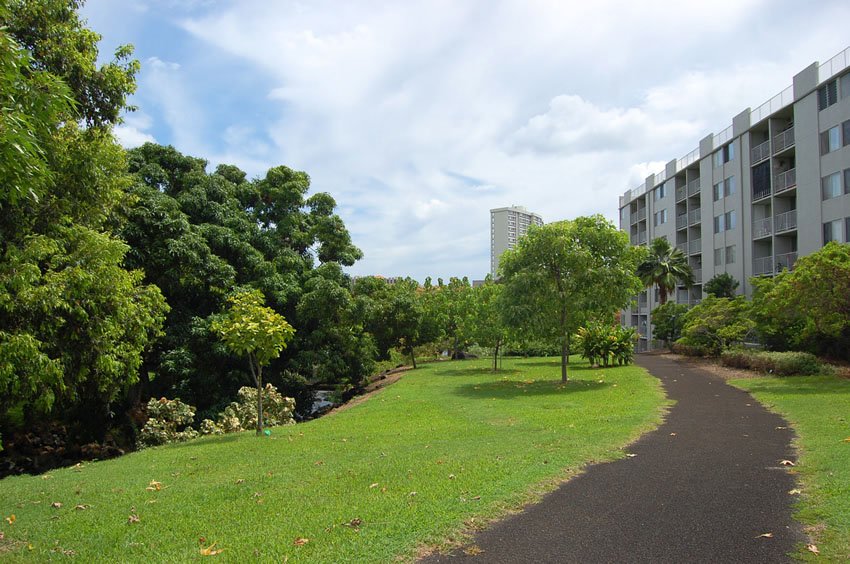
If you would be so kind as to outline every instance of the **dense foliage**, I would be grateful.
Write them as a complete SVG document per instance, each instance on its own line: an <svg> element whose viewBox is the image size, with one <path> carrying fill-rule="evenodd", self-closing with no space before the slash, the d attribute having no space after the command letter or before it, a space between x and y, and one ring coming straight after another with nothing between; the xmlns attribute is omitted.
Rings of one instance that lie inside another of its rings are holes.
<svg viewBox="0 0 850 564"><path fill-rule="evenodd" d="M576 336L576 345L580 352L581 356L589 361L591 365L604 367L628 365L632 362L637 334L634 328L630 328L602 323L595 322L579 329Z"/></svg>
<svg viewBox="0 0 850 564"><path fill-rule="evenodd" d="M780 376L825 374L829 369L814 355L810 353L790 351L784 352L758 351L751 351L740 349L724 351L721 355L721 361L724 365L737 368L749 369Z"/></svg>
<svg viewBox="0 0 850 564"><path fill-rule="evenodd" d="M708 296L699 304L690 309L685 315L681 338L677 343L700 350L705 354L716 356L732 345L742 343L754 328L755 324L749 316L749 304L742 295L736 298L717 298L713 296Z"/></svg>
<svg viewBox="0 0 850 564"><path fill-rule="evenodd" d="M649 253L639 265L636 272L644 286L648 288L654 286L658 287L660 304L666 304L668 295L675 289L677 284L683 284L688 287L693 284L694 280L693 272L689 265L687 256L679 249L672 246L666 238L660 237L653 240L650 246Z"/></svg>
<svg viewBox="0 0 850 564"><path fill-rule="evenodd" d="M706 294L721 298L734 298L738 287L740 283L730 274L725 272L716 275L704 284L703 290Z"/></svg>
<svg viewBox="0 0 850 564"><path fill-rule="evenodd" d="M654 309L652 313L653 331L653 338L665 341L668 347L672 350L673 344L676 340L680 338L685 321L685 315L689 309L688 305L668 301Z"/></svg>

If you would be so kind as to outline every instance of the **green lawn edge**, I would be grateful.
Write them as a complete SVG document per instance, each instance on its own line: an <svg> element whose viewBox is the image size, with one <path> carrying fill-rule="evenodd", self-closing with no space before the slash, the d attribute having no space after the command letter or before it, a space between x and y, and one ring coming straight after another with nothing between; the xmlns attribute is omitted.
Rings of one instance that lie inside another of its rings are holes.
<svg viewBox="0 0 850 564"><path fill-rule="evenodd" d="M463 534L522 507L594 463L622 458L624 448L661 423L668 404L659 381L637 366L595 369L572 358L569 384L560 386L558 362L552 359L505 359L502 372L492 373L486 360L433 363L405 374L401 380L352 408L305 424L273 428L271 437L256 437L251 433L214 437L137 452L118 459L50 472L47 476L13 477L0 481L0 518L15 516L15 522L1 521L0 559L7 561L40 561L73 556L88 561L192 561L205 558L199 550L214 543L221 561L376 562L411 560L430 547L450 548L465 538Z"/></svg>
<svg viewBox="0 0 850 564"><path fill-rule="evenodd" d="M802 524L821 554L816 555L804 546L799 546L795 558L806 561L850 562L850 440L850 401L850 379L822 375L818 376L767 377L730 380L731 384L750 393L770 410L783 416L795 431L794 446L798 453L798 461L793 471L797 477L801 493L795 505L795 518Z"/></svg>

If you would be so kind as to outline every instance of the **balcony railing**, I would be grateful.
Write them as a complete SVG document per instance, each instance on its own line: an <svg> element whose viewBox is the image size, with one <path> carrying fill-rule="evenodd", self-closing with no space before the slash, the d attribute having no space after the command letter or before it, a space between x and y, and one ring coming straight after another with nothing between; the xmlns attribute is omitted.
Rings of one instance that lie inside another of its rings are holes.
<svg viewBox="0 0 850 564"><path fill-rule="evenodd" d="M640 209L639 209L631 215L631 223L633 224L646 218L647 211L645 207Z"/></svg>
<svg viewBox="0 0 850 564"><path fill-rule="evenodd" d="M773 263L773 257L767 256L769 257L765 257L757 258L753 259L753 274L756 276L770 274L774 274Z"/></svg>
<svg viewBox="0 0 850 564"><path fill-rule="evenodd" d="M647 298L644 293L644 295L639 296L637 303L638 308L642 310L647 308Z"/></svg>
<svg viewBox="0 0 850 564"><path fill-rule="evenodd" d="M675 193L676 195L676 199L675 197L676 202L678 202L684 200L687 196L687 186L683 186L678 188L677 188Z"/></svg>
<svg viewBox="0 0 850 564"><path fill-rule="evenodd" d="M676 228L678 229L682 229L687 227L688 223L688 215L686 212L685 214L681 214L677 216L676 221Z"/></svg>
<svg viewBox="0 0 850 564"><path fill-rule="evenodd" d="M770 235L772 232L772 217L767 217L765 218L757 219L753 221L753 238L761 238Z"/></svg>
<svg viewBox="0 0 850 564"><path fill-rule="evenodd" d="M638 244L642 244L646 243L647 239L647 233L644 231L638 234Z"/></svg>
<svg viewBox="0 0 850 564"><path fill-rule="evenodd" d="M700 193L700 180L696 179L688 183L687 188L687 192L688 196L693 196Z"/></svg>
<svg viewBox="0 0 850 564"><path fill-rule="evenodd" d="M797 225L797 209L782 213L776 215L774 223L776 232L779 233L785 231L796 229Z"/></svg>
<svg viewBox="0 0 850 564"><path fill-rule="evenodd" d="M793 270L794 265L797 259L798 253L794 252L789 253L781 254L776 256L775 268L777 273L785 269L789 270Z"/></svg>
<svg viewBox="0 0 850 564"><path fill-rule="evenodd" d="M794 135L794 128L793 126L774 136L773 141L773 153L775 154L795 144Z"/></svg>
<svg viewBox="0 0 850 564"><path fill-rule="evenodd" d="M684 243L680 243L676 245L676 248L684 253L687 253L688 248L688 244L689 243L685 242Z"/></svg>
<svg viewBox="0 0 850 564"><path fill-rule="evenodd" d="M702 283L702 269L692 269L693 276L695 285L696 284L698 284Z"/></svg>
<svg viewBox="0 0 850 564"><path fill-rule="evenodd" d="M688 225L693 225L700 222L701 216L701 211L698 207L697 209L693 210L688 213Z"/></svg>
<svg viewBox="0 0 850 564"><path fill-rule="evenodd" d="M766 159L770 156L770 142L771 141L767 140L751 149L751 165L754 165Z"/></svg>
<svg viewBox="0 0 850 564"><path fill-rule="evenodd" d="M778 193L789 189L796 186L796 168L792 168L775 176L774 181L775 191Z"/></svg>
<svg viewBox="0 0 850 564"><path fill-rule="evenodd" d="M757 191L754 188L753 193L752 201L754 202L771 196L772 191L769 185Z"/></svg>
<svg viewBox="0 0 850 564"><path fill-rule="evenodd" d="M688 254L692 255L701 253L701 239L696 239L688 243Z"/></svg>

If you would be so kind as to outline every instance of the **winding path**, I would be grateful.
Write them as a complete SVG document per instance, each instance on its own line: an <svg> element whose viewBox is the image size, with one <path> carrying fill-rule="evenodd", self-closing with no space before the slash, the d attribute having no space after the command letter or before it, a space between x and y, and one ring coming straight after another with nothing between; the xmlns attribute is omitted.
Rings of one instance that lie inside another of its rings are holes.
<svg viewBox="0 0 850 564"><path fill-rule="evenodd" d="M491 563L596 562L789 562L788 553L805 538L791 516L793 478L781 462L796 459L790 444L792 432L780 417L767 411L748 394L725 384L722 379L687 364L656 355L640 355L636 362L660 379L669 397L676 401L661 427L626 449L635 456L610 463L596 465L545 497L542 501L474 536L475 550L426 558L428 563L474 560Z"/></svg>

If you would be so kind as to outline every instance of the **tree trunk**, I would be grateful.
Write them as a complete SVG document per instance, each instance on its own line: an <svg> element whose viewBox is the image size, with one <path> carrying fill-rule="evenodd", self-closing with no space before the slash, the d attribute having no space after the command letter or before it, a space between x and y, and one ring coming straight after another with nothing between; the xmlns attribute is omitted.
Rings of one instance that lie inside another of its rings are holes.
<svg viewBox="0 0 850 564"><path fill-rule="evenodd" d="M263 388L262 387L262 366L258 365L257 370L258 375L257 382L258 382L257 387L258 396L257 401L257 411L258 415L257 424L257 434L258 436L262 435L263 431L263 418L262 395Z"/></svg>
<svg viewBox="0 0 850 564"><path fill-rule="evenodd" d="M562 376L561 380L562 384L567 384L567 369L569 345L569 335L566 329L566 308L562 306L560 314L560 326L564 334L562 338L561 355L561 370Z"/></svg>
<svg viewBox="0 0 850 564"><path fill-rule="evenodd" d="M410 347L410 354L413 367L413 369L416 369L417 368L414 350L413 347Z"/></svg>
<svg viewBox="0 0 850 564"><path fill-rule="evenodd" d="M500 345L500 340L497 339L495 348L494 349L494 369L493 367L494 372L498 371L498 357Z"/></svg>
<svg viewBox="0 0 850 564"><path fill-rule="evenodd" d="M663 285L659 285L659 305L663 305L666 303L667 299L667 289Z"/></svg>

